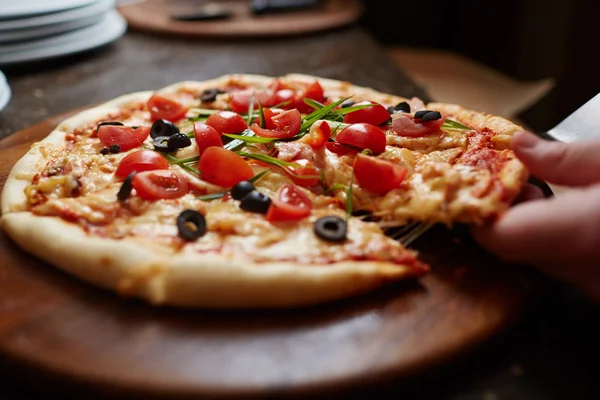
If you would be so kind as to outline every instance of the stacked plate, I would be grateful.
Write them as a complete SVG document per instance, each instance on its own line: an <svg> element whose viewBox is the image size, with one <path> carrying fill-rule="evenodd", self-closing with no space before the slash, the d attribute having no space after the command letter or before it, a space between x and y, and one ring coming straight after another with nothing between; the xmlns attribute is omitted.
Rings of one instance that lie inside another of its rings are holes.
<svg viewBox="0 0 600 400"><path fill-rule="evenodd" d="M96 48L114 41L123 35L126 29L126 22L115 9L115 0L0 0L0 65L5 65L40 60L79 52Z"/></svg>
<svg viewBox="0 0 600 400"><path fill-rule="evenodd" d="M0 112L7 104L11 97L11 92L10 88L7 83L6 79L1 70L0 73Z"/></svg>

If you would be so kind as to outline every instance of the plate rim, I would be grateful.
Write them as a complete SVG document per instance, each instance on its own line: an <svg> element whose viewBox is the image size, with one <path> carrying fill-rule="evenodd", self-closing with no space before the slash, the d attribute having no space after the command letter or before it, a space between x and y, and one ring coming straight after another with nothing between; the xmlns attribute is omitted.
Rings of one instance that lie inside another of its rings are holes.
<svg viewBox="0 0 600 400"><path fill-rule="evenodd" d="M58 12L87 5L97 0L61 0L59 1L47 1L43 2L39 1L33 5L30 4L25 6L23 3L19 2L15 5L7 5L3 6L2 14L0 12L0 21L3 19L21 18L33 15L37 15L45 13Z"/></svg>

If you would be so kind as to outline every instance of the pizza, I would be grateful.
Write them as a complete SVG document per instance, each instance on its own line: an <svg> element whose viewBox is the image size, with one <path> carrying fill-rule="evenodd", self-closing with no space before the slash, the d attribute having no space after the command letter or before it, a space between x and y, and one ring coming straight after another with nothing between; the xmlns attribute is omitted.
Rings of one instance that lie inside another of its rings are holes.
<svg viewBox="0 0 600 400"><path fill-rule="evenodd" d="M416 252L386 234L388 228L418 224L480 224L503 213L517 196L529 174L508 147L513 133L522 128L503 118L444 103L423 103L419 98L406 98L335 80L296 74L279 77L239 74L203 81L185 81L157 90L129 94L86 110L66 120L22 157L10 172L2 194L2 228L24 250L89 283L157 305L216 308L279 308L313 305L365 293L390 282L421 277L430 270Z"/></svg>

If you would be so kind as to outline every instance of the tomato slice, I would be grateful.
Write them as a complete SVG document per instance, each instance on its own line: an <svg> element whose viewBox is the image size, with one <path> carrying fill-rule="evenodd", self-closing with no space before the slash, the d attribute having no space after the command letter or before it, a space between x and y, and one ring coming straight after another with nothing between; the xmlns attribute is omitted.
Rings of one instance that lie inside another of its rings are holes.
<svg viewBox="0 0 600 400"><path fill-rule="evenodd" d="M201 122L195 122L194 125L194 137L198 147L199 155L202 155L207 148L212 147L223 147L222 137L221 136L216 129L211 126Z"/></svg>
<svg viewBox="0 0 600 400"><path fill-rule="evenodd" d="M138 196L147 200L174 199L184 196L188 191L188 182L179 174L173 171L167 170L153 170L137 173L132 180L132 186L136 191Z"/></svg>
<svg viewBox="0 0 600 400"><path fill-rule="evenodd" d="M281 105L282 108L288 109L292 109L295 107L295 103L296 91L289 89L283 89L275 92L272 102L275 105Z"/></svg>
<svg viewBox="0 0 600 400"><path fill-rule="evenodd" d="M284 110L280 108L263 108L263 111L265 126L268 129L275 129L277 128L275 124L272 120L272 118L276 115L278 115L285 111L286 110ZM259 117L255 119L254 123L258 125L260 125L260 115Z"/></svg>
<svg viewBox="0 0 600 400"><path fill-rule="evenodd" d="M286 184L279 189L274 197L267 213L266 218L269 222L290 221L295 221L303 219L310 215L312 207L312 203L306 194L294 185Z"/></svg>
<svg viewBox="0 0 600 400"><path fill-rule="evenodd" d="M319 171L315 165L311 161L307 160L298 160L294 162L294 166L290 166L286 168L293 182L300 186L305 187L309 187L314 186L319 184L320 180L320 175Z"/></svg>
<svg viewBox="0 0 600 400"><path fill-rule="evenodd" d="M402 136L416 137L438 132L445 121L445 117L439 118L438 120L423 122L416 122L411 114L402 114L392 119L392 129L398 134Z"/></svg>
<svg viewBox="0 0 600 400"><path fill-rule="evenodd" d="M160 119L164 119L173 122L175 122L185 117L187 112L187 108L178 102L165 97L159 94L155 94L147 101L147 107L151 114L151 119L154 121Z"/></svg>
<svg viewBox="0 0 600 400"><path fill-rule="evenodd" d="M168 161L160 154L154 151L148 150L140 150L129 154L121 160L115 172L115 176L121 180L125 179L130 173L134 171L138 173L144 171L162 169L168 169Z"/></svg>
<svg viewBox="0 0 600 400"><path fill-rule="evenodd" d="M361 154L358 154L354 161L354 175L360 187L376 194L380 195L384 195L390 191L399 187L408 174L408 170L402 166L383 160Z"/></svg>
<svg viewBox="0 0 600 400"><path fill-rule="evenodd" d="M150 133L150 127L145 126L141 126L135 129L127 126L122 126L104 125L99 127L97 135L100 140L106 147L110 147L112 145L118 145L123 152L141 146L148 137Z"/></svg>
<svg viewBox="0 0 600 400"><path fill-rule="evenodd" d="M206 124L212 127L219 133L236 134L241 132L248 127L245 121L238 113L230 111L220 111L208 117Z"/></svg>
<svg viewBox="0 0 600 400"><path fill-rule="evenodd" d="M300 139L300 142L310 145L313 149L318 150L323 149L331 136L331 129L329 125L326 121L317 121L310 127L309 134Z"/></svg>
<svg viewBox="0 0 600 400"><path fill-rule="evenodd" d="M363 102L356 103L355 106L361 106L365 105L372 104L372 106L368 107L349 113L344 116L344 123L352 124L357 123L368 123L374 125L380 125L389 120L390 119L390 115L385 107L378 103L367 101L361 101Z"/></svg>
<svg viewBox="0 0 600 400"><path fill-rule="evenodd" d="M208 147L202 154L199 161L199 169L202 174L202 179L207 182L223 187L231 187L241 181L248 180L254 176L253 170L247 162L241 157L232 151L219 147Z"/></svg>
<svg viewBox="0 0 600 400"><path fill-rule="evenodd" d="M315 109L304 102L304 99L311 99L323 103L325 99L323 87L316 81L310 85L302 92L296 96L294 103L299 112L306 114L312 113Z"/></svg>
<svg viewBox="0 0 600 400"><path fill-rule="evenodd" d="M260 90L252 89L240 90L231 94L230 105L231 110L238 113L248 113L250 106L250 102L254 96L254 109L258 109L259 105L259 100L263 107L269 107L276 104L273 101L273 91L266 89Z"/></svg>
<svg viewBox="0 0 600 400"><path fill-rule="evenodd" d="M386 140L385 133L378 127L374 125L366 123L357 123L349 126L342 130L337 136L336 140L338 143L345 144L355 147L362 150L369 149L375 154L379 154L385 152Z"/></svg>
<svg viewBox="0 0 600 400"><path fill-rule="evenodd" d="M252 130L257 136L271 138L291 138L299 131L301 124L301 116L297 109L288 110L276 115L271 118L277 129L266 129L262 128L256 123L251 126Z"/></svg>
<svg viewBox="0 0 600 400"><path fill-rule="evenodd" d="M329 142L329 141L325 143L325 147L330 151L340 156L354 154L358 153L359 149L354 149L346 145L340 143L334 142Z"/></svg>

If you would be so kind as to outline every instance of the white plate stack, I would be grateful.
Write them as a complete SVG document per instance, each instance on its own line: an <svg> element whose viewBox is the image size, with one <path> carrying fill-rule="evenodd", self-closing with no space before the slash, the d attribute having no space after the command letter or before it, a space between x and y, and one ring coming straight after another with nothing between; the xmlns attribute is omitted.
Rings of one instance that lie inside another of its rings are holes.
<svg viewBox="0 0 600 400"><path fill-rule="evenodd" d="M0 112L7 104L11 97L11 92L10 88L2 71L0 71Z"/></svg>
<svg viewBox="0 0 600 400"><path fill-rule="evenodd" d="M39 60L71 54L96 48L114 41L123 35L126 29L126 23L124 19L115 9L115 0L0 0L0 66L12 64Z"/></svg>

